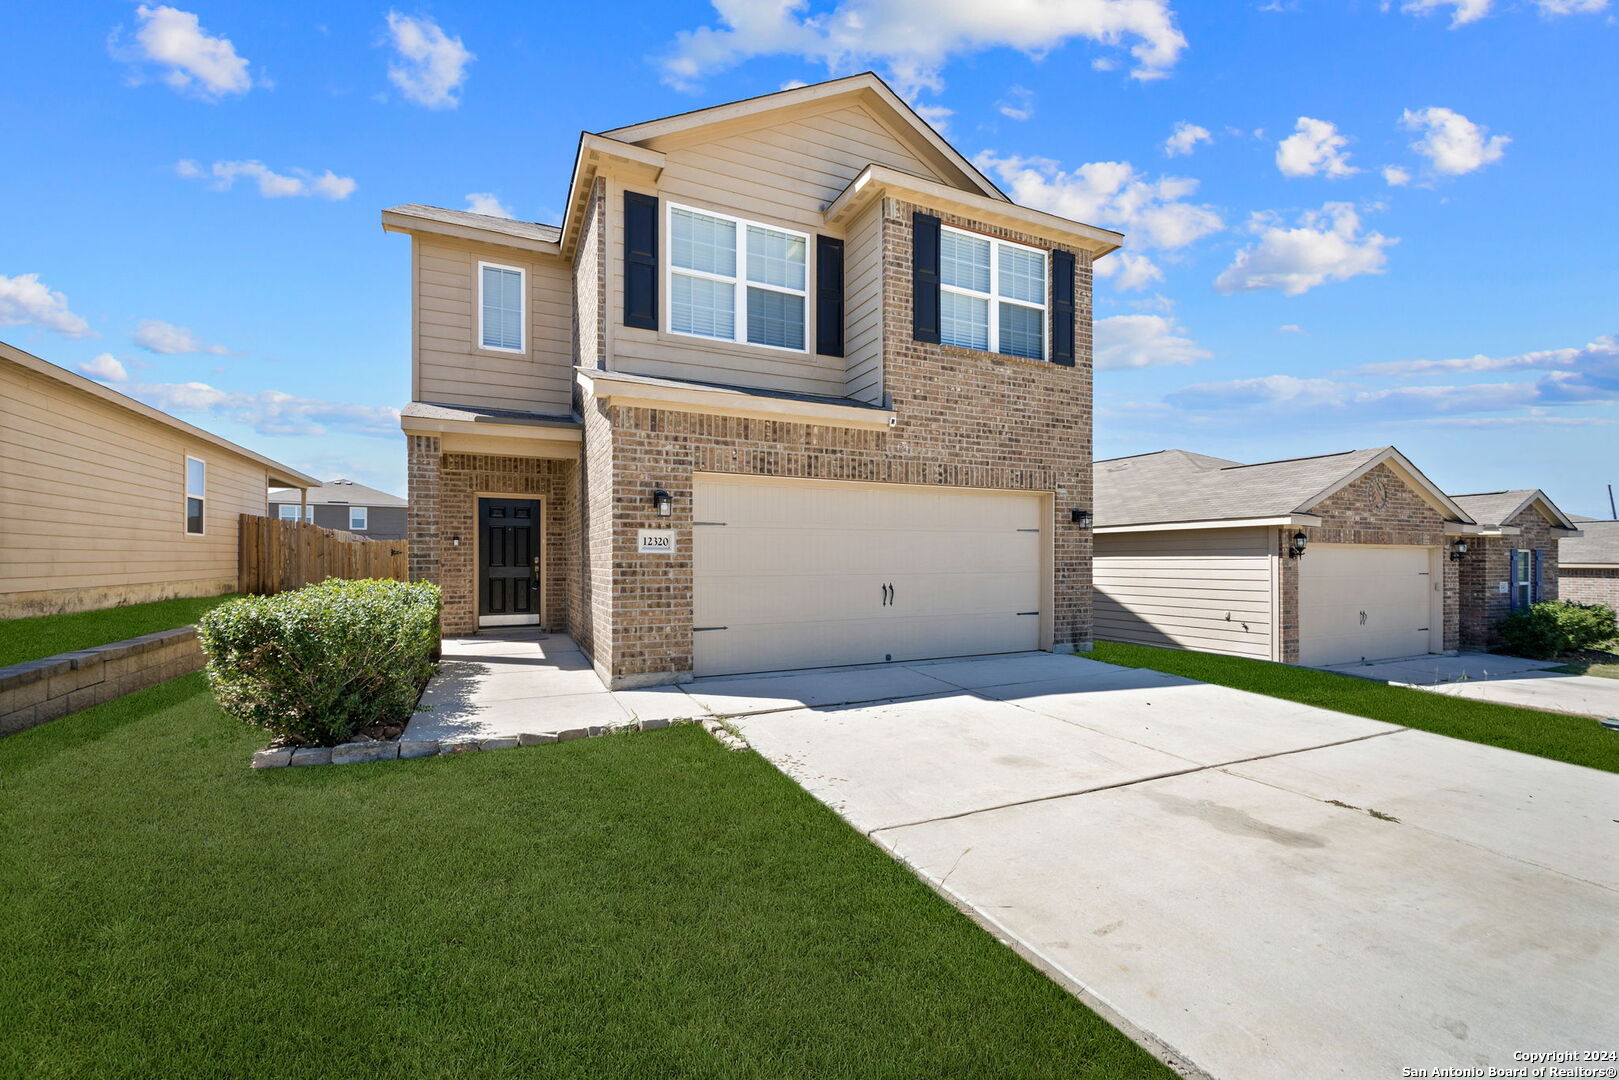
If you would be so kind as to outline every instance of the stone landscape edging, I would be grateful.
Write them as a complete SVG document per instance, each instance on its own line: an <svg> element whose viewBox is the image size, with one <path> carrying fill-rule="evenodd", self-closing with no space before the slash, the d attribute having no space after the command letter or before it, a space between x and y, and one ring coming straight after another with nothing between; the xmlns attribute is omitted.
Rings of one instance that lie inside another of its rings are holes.
<svg viewBox="0 0 1619 1080"><path fill-rule="evenodd" d="M194 626L184 626L0 668L0 735L13 734L195 671L206 664Z"/></svg>
<svg viewBox="0 0 1619 1080"><path fill-rule="evenodd" d="M628 720L611 724L582 726L554 731L475 739L413 740L407 738L348 743L328 748L309 747L265 749L254 753L250 767L255 769L400 760L548 744L598 736L664 729L676 725L698 723L726 748L732 750L748 749L747 744L722 724L712 719L683 718Z"/></svg>

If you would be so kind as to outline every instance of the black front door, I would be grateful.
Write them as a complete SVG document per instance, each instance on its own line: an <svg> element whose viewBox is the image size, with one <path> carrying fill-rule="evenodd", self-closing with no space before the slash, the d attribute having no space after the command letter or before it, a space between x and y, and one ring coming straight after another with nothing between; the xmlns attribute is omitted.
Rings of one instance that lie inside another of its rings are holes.
<svg viewBox="0 0 1619 1080"><path fill-rule="evenodd" d="M540 542L539 523L540 503L536 500L484 498L479 500L479 614L481 623L491 625L533 623L538 622L540 598Z"/></svg>

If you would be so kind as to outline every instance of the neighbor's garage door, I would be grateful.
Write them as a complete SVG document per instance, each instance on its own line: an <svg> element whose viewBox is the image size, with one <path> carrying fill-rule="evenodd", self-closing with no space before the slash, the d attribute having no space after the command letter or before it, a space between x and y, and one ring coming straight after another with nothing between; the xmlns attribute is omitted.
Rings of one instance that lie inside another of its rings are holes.
<svg viewBox="0 0 1619 1080"><path fill-rule="evenodd" d="M1041 567L1043 499L1038 495L907 486L709 476L696 478L694 501L695 672L703 675L892 661L1029 650L1040 647Z"/></svg>
<svg viewBox="0 0 1619 1080"><path fill-rule="evenodd" d="M1325 665L1429 653L1432 584L1430 548L1339 545L1310 545L1301 559L1299 585L1300 629L1300 657L1302 664Z"/></svg>

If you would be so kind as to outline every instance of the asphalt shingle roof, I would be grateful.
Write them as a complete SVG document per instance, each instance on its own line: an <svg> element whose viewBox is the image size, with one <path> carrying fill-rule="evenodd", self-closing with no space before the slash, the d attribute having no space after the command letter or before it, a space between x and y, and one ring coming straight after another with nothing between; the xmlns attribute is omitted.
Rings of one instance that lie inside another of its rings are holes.
<svg viewBox="0 0 1619 1080"><path fill-rule="evenodd" d="M1449 496L1479 524L1488 527L1506 525L1524 503L1537 493L1534 489L1516 490Z"/></svg>
<svg viewBox="0 0 1619 1080"><path fill-rule="evenodd" d="M1095 462L1095 524L1099 526L1131 525L1270 517L1307 511L1319 494L1390 448L1380 447L1319 456L1247 465L1179 450Z"/></svg>
<svg viewBox="0 0 1619 1080"><path fill-rule="evenodd" d="M560 240L561 229L556 226L464 211L419 204L404 204L390 208L390 212L456 225L489 230L527 239L555 243Z"/></svg>
<svg viewBox="0 0 1619 1080"><path fill-rule="evenodd" d="M407 500L346 479L337 479L308 490L308 502L312 505L347 504L359 506L384 507L407 507ZM269 501L273 503L282 502L297 504L301 501L297 489L279 489L270 491Z"/></svg>
<svg viewBox="0 0 1619 1080"><path fill-rule="evenodd" d="M1583 534L1579 537L1565 537L1559 541L1559 561L1566 564L1612 564L1619 567L1619 522L1599 520L1583 520L1576 522Z"/></svg>

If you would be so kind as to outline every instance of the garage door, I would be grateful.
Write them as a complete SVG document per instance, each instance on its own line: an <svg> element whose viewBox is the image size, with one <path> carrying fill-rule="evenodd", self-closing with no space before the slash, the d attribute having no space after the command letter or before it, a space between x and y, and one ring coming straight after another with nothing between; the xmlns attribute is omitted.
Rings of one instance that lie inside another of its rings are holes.
<svg viewBox="0 0 1619 1080"><path fill-rule="evenodd" d="M710 476L695 481L694 507L695 671L701 675L882 662L1039 649L1043 502L1039 495L908 486Z"/></svg>
<svg viewBox="0 0 1619 1080"><path fill-rule="evenodd" d="M1301 561L1299 582L1301 663L1323 665L1424 654L1430 650L1430 617L1433 582L1430 548L1338 545L1310 545Z"/></svg>

